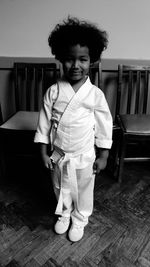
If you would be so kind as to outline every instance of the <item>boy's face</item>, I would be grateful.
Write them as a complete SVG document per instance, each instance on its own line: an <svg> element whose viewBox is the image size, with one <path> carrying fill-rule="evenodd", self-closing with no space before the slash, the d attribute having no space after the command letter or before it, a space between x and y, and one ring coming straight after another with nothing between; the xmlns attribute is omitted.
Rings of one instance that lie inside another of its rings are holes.
<svg viewBox="0 0 150 267"><path fill-rule="evenodd" d="M90 65L90 61L89 50L87 46L81 46L78 44L76 45L70 46L65 54L65 55L63 62L62 61L65 78L66 77L70 83L74 84L85 79L85 76L88 74Z"/></svg>

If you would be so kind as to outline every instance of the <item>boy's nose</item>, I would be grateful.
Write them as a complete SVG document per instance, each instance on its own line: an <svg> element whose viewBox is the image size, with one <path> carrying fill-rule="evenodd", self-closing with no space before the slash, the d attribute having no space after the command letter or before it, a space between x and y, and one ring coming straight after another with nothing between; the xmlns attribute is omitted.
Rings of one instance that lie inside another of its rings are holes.
<svg viewBox="0 0 150 267"><path fill-rule="evenodd" d="M75 68L79 66L79 61L77 60L76 59L73 63L73 67L75 67Z"/></svg>

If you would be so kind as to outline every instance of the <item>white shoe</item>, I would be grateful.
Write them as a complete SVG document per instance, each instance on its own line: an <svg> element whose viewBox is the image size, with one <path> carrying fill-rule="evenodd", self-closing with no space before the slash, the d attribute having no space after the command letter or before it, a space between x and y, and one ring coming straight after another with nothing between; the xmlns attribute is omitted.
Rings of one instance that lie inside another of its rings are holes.
<svg viewBox="0 0 150 267"><path fill-rule="evenodd" d="M73 223L70 229L68 234L70 241L75 242L79 241L81 238L82 240L82 238L84 234L84 225L80 225L76 224Z"/></svg>
<svg viewBox="0 0 150 267"><path fill-rule="evenodd" d="M63 234L68 230L70 222L70 217L66 217L62 216L63 217L59 217L54 227L56 233L59 234Z"/></svg>

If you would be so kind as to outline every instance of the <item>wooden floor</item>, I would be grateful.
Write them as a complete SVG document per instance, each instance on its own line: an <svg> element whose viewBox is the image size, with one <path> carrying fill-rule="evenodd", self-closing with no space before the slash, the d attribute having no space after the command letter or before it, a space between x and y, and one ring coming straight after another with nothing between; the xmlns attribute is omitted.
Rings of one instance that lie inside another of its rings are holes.
<svg viewBox="0 0 150 267"><path fill-rule="evenodd" d="M60 236L55 234L53 230L53 226L56 219L53 214L55 206L55 200L50 187L50 182L48 174L42 173L32 175L28 168L22 170L16 179L14 171L10 169L10 176L4 182L1 178L0 195L0 267L41 267L50 267L59 266L66 267L89 266L94 267L98 266L103 267L150 267L150 168L149 164L129 163L125 165L124 178L124 183L120 186L105 172L101 173L101 177L96 177L94 210L88 225L85 229L85 234L83 239L77 243L73 243L69 241L66 234Z"/></svg>

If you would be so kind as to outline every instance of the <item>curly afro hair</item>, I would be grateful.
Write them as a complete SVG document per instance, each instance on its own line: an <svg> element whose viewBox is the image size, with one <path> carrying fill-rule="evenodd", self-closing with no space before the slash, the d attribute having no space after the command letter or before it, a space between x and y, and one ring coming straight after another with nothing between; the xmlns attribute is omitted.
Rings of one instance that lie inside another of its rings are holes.
<svg viewBox="0 0 150 267"><path fill-rule="evenodd" d="M79 44L82 46L87 46L89 49L90 60L92 64L93 63L99 60L101 55L102 51L107 48L108 39L107 38L107 34L106 32L99 29L93 24L89 23L85 21L80 21L79 19L75 18L68 17L66 21L65 19L62 24L57 24L56 26L49 36L48 41L48 43L51 48L52 54L55 55L55 58L62 62L63 62L65 52L69 46Z"/></svg>

